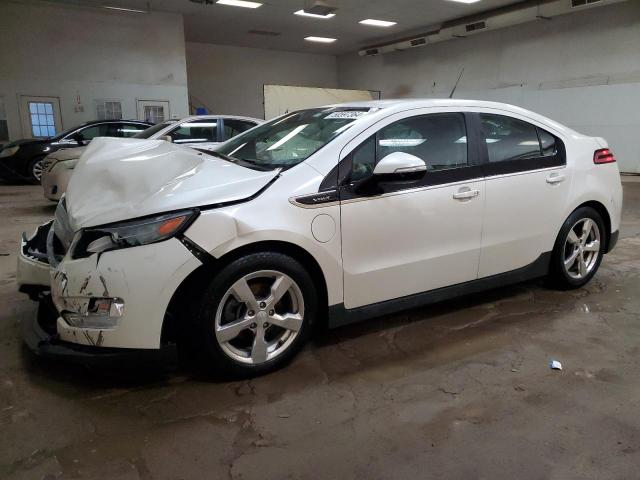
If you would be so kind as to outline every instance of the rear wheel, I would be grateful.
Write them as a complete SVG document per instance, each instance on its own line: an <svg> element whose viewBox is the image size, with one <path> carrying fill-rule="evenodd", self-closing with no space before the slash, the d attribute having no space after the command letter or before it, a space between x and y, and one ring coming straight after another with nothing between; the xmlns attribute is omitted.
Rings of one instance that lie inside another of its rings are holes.
<svg viewBox="0 0 640 480"><path fill-rule="evenodd" d="M195 347L199 364L209 371L226 376L243 377L263 374L283 366L296 354L306 341L317 313L318 303L312 278L304 268L294 258L275 252L266 252L248 255L229 264L212 280L203 297L201 307L196 316L196 323L190 343Z"/></svg>
<svg viewBox="0 0 640 480"><path fill-rule="evenodd" d="M581 207L571 214L562 227L554 248L550 273L550 279L555 286L565 289L579 288L589 282L598 269L603 258L607 233L601 215L591 207Z"/></svg>

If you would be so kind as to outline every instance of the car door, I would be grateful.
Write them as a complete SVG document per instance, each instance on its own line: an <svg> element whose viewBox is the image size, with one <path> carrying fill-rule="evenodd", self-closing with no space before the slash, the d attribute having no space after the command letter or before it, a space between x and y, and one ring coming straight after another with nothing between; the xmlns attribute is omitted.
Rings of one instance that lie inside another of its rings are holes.
<svg viewBox="0 0 640 480"><path fill-rule="evenodd" d="M191 120L181 123L171 130L167 135L171 136L173 143L189 146L190 147L209 150L216 146L219 142L218 127L220 121L216 118L204 118Z"/></svg>
<svg viewBox="0 0 640 480"><path fill-rule="evenodd" d="M470 147L467 139L476 137L467 128L467 115L458 112L406 116L387 124L365 140L341 162L339 174L345 307L352 308L414 294L476 279L480 254L484 192L482 172L475 149ZM417 156L426 162L427 170L420 178L397 182L371 182L374 165L387 155L399 151Z"/></svg>
<svg viewBox="0 0 640 480"><path fill-rule="evenodd" d="M564 146L560 138L545 129L530 122L504 114L483 112L476 114L483 140L484 149L486 186L485 213L479 274L480 278L515 270L530 265L544 253L551 251L562 223L571 181L571 173L567 167Z"/></svg>

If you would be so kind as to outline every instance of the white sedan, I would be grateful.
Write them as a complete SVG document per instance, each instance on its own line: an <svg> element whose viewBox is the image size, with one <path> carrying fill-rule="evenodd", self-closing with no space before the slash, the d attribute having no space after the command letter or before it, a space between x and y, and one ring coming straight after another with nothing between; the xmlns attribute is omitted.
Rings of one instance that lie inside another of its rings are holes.
<svg viewBox="0 0 640 480"><path fill-rule="evenodd" d="M195 148L211 150L221 143L263 122L263 120L247 117L224 115L201 115L186 117L180 120L169 120L150 127L136 134L131 138L146 139L161 139ZM65 192L70 178L81 155L87 147L77 147L57 151L47 156L43 161L41 183L43 187L45 198L57 202Z"/></svg>
<svg viewBox="0 0 640 480"><path fill-rule="evenodd" d="M622 189L616 160L604 139L582 135L548 118L514 106L490 102L455 100L391 100L328 106L289 113L233 138L215 152L205 153L157 140L98 139L90 144L71 180L66 198L59 206L54 221L40 227L30 239L24 238L17 276L23 292L51 291L55 314L41 314L24 335L27 343L41 354L82 353L82 358L141 349L149 352L171 343L195 355L202 367L238 376L266 373L286 363L302 347L316 324L326 322L332 327L485 289L543 276L560 289L580 288L594 276L602 260L617 242L622 203Z"/></svg>

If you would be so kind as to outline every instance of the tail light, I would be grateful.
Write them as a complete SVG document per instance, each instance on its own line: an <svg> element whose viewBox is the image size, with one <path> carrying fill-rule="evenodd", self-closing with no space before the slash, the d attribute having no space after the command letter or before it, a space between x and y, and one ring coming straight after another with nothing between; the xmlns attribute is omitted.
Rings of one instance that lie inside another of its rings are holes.
<svg viewBox="0 0 640 480"><path fill-rule="evenodd" d="M602 164L613 163L617 161L613 153L608 149L599 149L594 152L594 164Z"/></svg>

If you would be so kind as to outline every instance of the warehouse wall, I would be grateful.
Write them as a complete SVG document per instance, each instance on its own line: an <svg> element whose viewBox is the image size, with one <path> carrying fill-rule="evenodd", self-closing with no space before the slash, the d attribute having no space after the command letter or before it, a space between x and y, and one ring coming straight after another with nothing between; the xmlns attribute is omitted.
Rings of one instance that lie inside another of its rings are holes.
<svg viewBox="0 0 640 480"><path fill-rule="evenodd" d="M627 2L557 17L549 21L542 20L462 39L374 57L358 57L355 53L338 58L339 88L367 88L382 90L383 98L404 97L448 97L463 66L464 72L454 97L493 100L516 104L549 116L581 132L605 137L613 148L624 171L640 173L640 1L632 0Z"/></svg>
<svg viewBox="0 0 640 480"><path fill-rule="evenodd" d="M170 101L170 116L185 116L188 112L188 103L184 35L181 15L165 14L137 14L90 8L69 7L33 2L4 2L0 3L0 81L0 96L3 97L11 140L23 136L18 106L20 95L54 96L60 98L63 129L97 117L96 100L118 100L122 102L123 118L137 118L137 99Z"/></svg>
<svg viewBox="0 0 640 480"><path fill-rule="evenodd" d="M186 45L188 81L190 99L193 107L204 106L212 113L245 115L264 119L263 102L263 84L281 84L293 86L303 86L335 88L337 84L337 73L336 56L309 54L189 42Z"/></svg>

